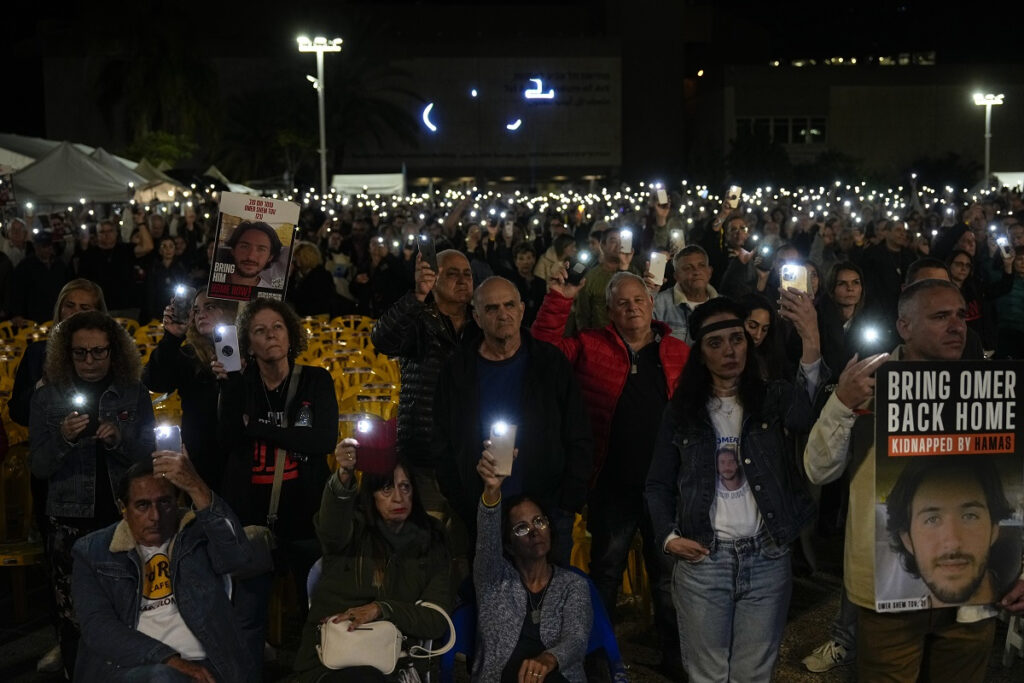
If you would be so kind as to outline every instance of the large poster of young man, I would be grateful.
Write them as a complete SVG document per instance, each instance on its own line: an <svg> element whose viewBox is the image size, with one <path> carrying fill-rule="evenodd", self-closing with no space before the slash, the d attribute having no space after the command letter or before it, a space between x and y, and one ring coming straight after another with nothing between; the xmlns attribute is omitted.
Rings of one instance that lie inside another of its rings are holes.
<svg viewBox="0 0 1024 683"><path fill-rule="evenodd" d="M247 301L260 297L283 299L287 281L291 250L300 209L297 203L234 193L222 193L216 243L207 294L213 298Z"/></svg>
<svg viewBox="0 0 1024 683"><path fill-rule="evenodd" d="M875 578L876 612L901 611L998 602L1020 576L1024 519L1024 463L1016 395L1024 375L1024 364L1019 361L965 361L954 363L926 362L890 362L881 367L876 376L876 489Z"/></svg>

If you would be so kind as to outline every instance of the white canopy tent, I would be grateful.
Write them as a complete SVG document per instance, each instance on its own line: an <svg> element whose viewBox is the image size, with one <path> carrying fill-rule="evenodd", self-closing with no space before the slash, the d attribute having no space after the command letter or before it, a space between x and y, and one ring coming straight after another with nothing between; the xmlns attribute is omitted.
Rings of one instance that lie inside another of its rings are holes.
<svg viewBox="0 0 1024 683"><path fill-rule="evenodd" d="M56 148L62 142L48 139L4 133L0 133L0 164L19 170L27 166ZM136 164L134 161L104 152L109 157L128 169L134 168ZM88 155L93 153L96 148L83 144L73 143L78 150Z"/></svg>
<svg viewBox="0 0 1024 683"><path fill-rule="evenodd" d="M136 186L135 201L142 203L174 201L175 196L187 188L179 182L164 173L151 164L147 159L143 158L133 170L146 180L141 186Z"/></svg>
<svg viewBox="0 0 1024 683"><path fill-rule="evenodd" d="M338 193L347 194L357 194L362 193L388 195L405 195L405 173L391 173L389 174L337 174L332 176L331 185Z"/></svg>
<svg viewBox="0 0 1024 683"><path fill-rule="evenodd" d="M120 178L128 186L130 182L132 187L138 188L148 183L145 178L121 163L112 155L101 148L97 148L88 156L104 167L116 177Z"/></svg>
<svg viewBox="0 0 1024 683"><path fill-rule="evenodd" d="M203 175L217 179L226 185L231 192L260 196L260 191L242 184L231 182L215 165L211 165L204 173Z"/></svg>
<svg viewBox="0 0 1024 683"><path fill-rule="evenodd" d="M37 205L53 205L77 203L81 198L96 202L124 202L131 198L133 192L126 183L99 163L70 143L62 142L46 154L14 174L13 179L19 200L33 201Z"/></svg>

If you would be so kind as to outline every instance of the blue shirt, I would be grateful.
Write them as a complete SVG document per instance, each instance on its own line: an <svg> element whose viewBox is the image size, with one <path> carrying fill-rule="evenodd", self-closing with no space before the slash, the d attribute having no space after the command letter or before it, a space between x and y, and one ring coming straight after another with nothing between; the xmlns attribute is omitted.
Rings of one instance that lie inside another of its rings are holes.
<svg viewBox="0 0 1024 683"><path fill-rule="evenodd" d="M491 361L479 356L477 358L478 393L480 397L480 425L481 443L490 438L491 426L498 421L503 421L511 425L521 425L522 407L524 378L528 362L528 353L524 344L512 358L500 361ZM516 495L523 492L523 478L522 467L518 461L513 463L512 474L502 484L503 495Z"/></svg>

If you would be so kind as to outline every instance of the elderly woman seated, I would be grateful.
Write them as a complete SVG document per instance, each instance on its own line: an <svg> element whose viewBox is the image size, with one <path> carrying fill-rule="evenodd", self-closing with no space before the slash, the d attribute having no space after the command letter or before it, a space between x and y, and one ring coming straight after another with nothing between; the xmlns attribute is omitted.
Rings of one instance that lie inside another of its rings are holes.
<svg viewBox="0 0 1024 683"><path fill-rule="evenodd" d="M592 619L591 599L586 579L570 571L554 565L548 559L552 541L549 521L537 503L526 496L515 496L501 505L501 483L505 477L496 475L494 458L485 450L476 468L485 485L478 508L477 541L473 575L478 604L478 639L472 674L472 681L575 683L587 681L583 666Z"/></svg>
<svg viewBox="0 0 1024 683"><path fill-rule="evenodd" d="M331 671L319 662L315 648L318 643L318 624L329 619L335 623L350 621L349 631L371 621L388 620L406 636L415 639L441 639L447 627L443 615L415 603L422 600L451 609L450 554L441 524L426 514L412 482L408 465L393 456L393 436L387 447L359 448L359 462L363 475L359 485L354 474L357 442L346 438L335 451L339 467L326 484L315 525L323 550L322 576L312 594L310 610L294 665L301 681L339 681L352 682L397 680L398 670L387 676L372 667L352 667ZM393 428L393 423L375 425L375 429Z"/></svg>

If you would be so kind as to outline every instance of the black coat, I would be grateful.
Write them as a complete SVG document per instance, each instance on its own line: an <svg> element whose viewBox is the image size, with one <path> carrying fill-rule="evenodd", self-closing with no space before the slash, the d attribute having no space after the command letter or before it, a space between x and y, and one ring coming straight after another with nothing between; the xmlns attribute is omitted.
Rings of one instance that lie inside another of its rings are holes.
<svg viewBox="0 0 1024 683"><path fill-rule="evenodd" d="M535 339L524 329L519 333L529 358L523 380L520 420L515 438L523 473L524 492L534 497L547 509L559 508L571 512L579 510L585 502L588 484L593 467L593 438L587 411L571 365L558 348ZM433 450L437 463L438 482L442 493L470 528L475 527L477 504L484 488L476 468L482 449L479 406L486 397L479 394L477 374L479 353L477 344L465 344L448 360L439 378L434 406L435 426Z"/></svg>
<svg viewBox="0 0 1024 683"><path fill-rule="evenodd" d="M467 321L461 333L457 333L449 319L438 311L431 302L421 303L411 291L401 298L378 319L371 333L371 340L377 353L398 358L401 374L401 383L397 421L397 449L400 456L408 459L414 466L432 468L435 464L431 451L431 441L434 424L433 409L439 375L443 364L462 342L471 344L480 337L480 331L467 309Z"/></svg>
<svg viewBox="0 0 1024 683"><path fill-rule="evenodd" d="M219 492L225 461L225 454L217 439L217 411L219 391L216 379L208 369L202 368L190 346L182 346L182 339L166 332L151 355L144 370L142 380L150 391L162 393L177 391L181 401L182 414L181 418L182 440L198 473L211 489Z"/></svg>

